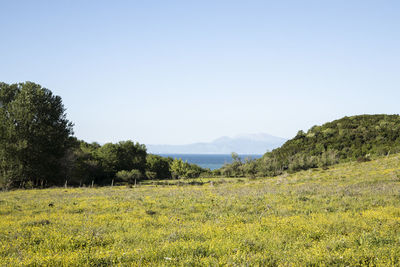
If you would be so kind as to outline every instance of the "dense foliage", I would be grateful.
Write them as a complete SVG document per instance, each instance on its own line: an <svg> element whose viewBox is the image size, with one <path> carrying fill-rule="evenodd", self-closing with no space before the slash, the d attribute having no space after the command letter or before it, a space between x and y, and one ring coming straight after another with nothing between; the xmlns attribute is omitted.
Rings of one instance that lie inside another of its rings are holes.
<svg viewBox="0 0 400 267"><path fill-rule="evenodd" d="M119 181L125 181L121 175L116 175L121 171L128 171L135 174L135 179L140 180L144 178L146 167L146 158L147 154L145 146L131 141L125 141L114 144L110 143L105 144L102 146L96 143L89 144L83 141L76 141L74 148L69 151L69 158L70 164L68 179L68 183L78 185L95 183L96 184L110 184L115 178L117 183Z"/></svg>
<svg viewBox="0 0 400 267"><path fill-rule="evenodd" d="M130 141L123 141L115 144L111 143L107 143L102 146L96 143L89 144L83 141L76 141L76 145L69 153L70 166L69 171L68 183L75 185L89 185L92 183L99 185L108 185L112 183L135 183L144 180L151 179L191 178L195 178L208 171L196 165L184 162L180 159L167 158L147 153L144 145ZM183 169L177 168L177 165L185 167ZM177 164L182 162L182 165Z"/></svg>
<svg viewBox="0 0 400 267"><path fill-rule="evenodd" d="M235 160L232 164L224 166L221 170L222 174L230 174L227 176L252 176L256 175L265 176L278 175L284 172L293 172L306 169L320 167L326 167L340 162L352 160L364 161L368 160L372 157L395 153L400 151L400 116L396 115L362 115L358 116L346 117L325 124L321 126L314 126L306 132L301 131L292 139L286 142L283 146L265 154L262 158L251 162L251 160L244 164Z"/></svg>

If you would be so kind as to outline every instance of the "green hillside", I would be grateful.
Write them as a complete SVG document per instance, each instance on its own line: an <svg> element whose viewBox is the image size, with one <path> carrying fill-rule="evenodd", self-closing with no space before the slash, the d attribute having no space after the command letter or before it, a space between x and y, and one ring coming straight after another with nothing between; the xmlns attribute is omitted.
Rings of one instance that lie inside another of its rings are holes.
<svg viewBox="0 0 400 267"><path fill-rule="evenodd" d="M202 180L202 184L190 185L190 180L179 183L174 179L169 186L153 185L143 185L131 188L123 186L117 187L19 190L0 193L0 265L9 266L223 266L396 266L400 264L400 155L396 154L366 162L353 162L341 164L327 169L312 169L278 177L258 179L225 179Z"/></svg>
<svg viewBox="0 0 400 267"><path fill-rule="evenodd" d="M320 167L326 167L341 162L354 160L365 161L375 157L395 153L400 151L400 115L361 115L359 116L346 117L325 124L321 126L314 126L306 132L301 131L292 139L286 142L283 146L265 154L262 158L256 161L247 163L236 170L241 174L247 174L256 173L261 176L279 175L285 172L293 172L306 169Z"/></svg>

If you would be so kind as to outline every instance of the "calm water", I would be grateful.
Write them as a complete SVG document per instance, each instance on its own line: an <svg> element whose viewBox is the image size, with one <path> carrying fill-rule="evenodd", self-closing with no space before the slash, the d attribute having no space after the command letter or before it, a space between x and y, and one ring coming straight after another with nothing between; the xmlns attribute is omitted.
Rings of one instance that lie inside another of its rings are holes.
<svg viewBox="0 0 400 267"><path fill-rule="evenodd" d="M196 164L204 168L208 168L212 170L217 169L221 167L226 163L230 163L232 162L232 158L230 154L158 154L161 156L165 157L180 158L184 161L186 161L190 163ZM239 155L239 156L243 161L245 158L249 158L256 159L254 158L259 158L263 155Z"/></svg>

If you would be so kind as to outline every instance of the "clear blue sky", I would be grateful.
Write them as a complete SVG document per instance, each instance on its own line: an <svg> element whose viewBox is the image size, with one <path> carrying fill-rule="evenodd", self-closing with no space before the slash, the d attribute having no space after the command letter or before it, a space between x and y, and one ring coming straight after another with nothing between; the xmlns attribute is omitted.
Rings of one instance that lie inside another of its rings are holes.
<svg viewBox="0 0 400 267"><path fill-rule="evenodd" d="M69 119L75 123L75 134L80 140L105 142L130 139L149 144L181 144L199 141L209 141L219 136L263 132L289 138L295 135L299 129L303 129L348 115L380 113L400 114L400 1L337 0L333 1L141 1L30 1L6 0L0 2L0 81L11 83L30 80L48 88L62 97Z"/></svg>

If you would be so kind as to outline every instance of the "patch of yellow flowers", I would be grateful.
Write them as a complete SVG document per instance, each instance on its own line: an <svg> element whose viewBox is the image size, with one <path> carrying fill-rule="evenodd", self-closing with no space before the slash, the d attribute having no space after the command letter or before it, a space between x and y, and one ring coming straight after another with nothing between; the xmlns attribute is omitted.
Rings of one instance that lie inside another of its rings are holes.
<svg viewBox="0 0 400 267"><path fill-rule="evenodd" d="M371 265L400 265L400 180L393 175L400 171L398 155L388 157L365 163L351 163L339 165L326 170L310 170L291 175L272 178L246 179L229 179L200 186L178 185L161 186L147 185L133 188L121 187L20 190L0 193L0 266L92 266L127 265L148 266L161 265L165 266L188 265L202 266L235 265L283 266L328 265L366 266Z"/></svg>

